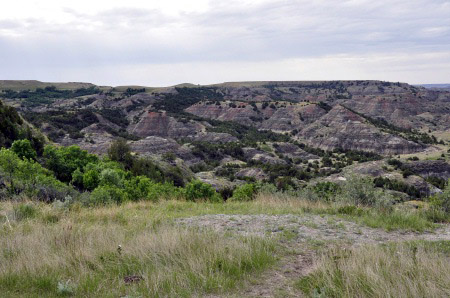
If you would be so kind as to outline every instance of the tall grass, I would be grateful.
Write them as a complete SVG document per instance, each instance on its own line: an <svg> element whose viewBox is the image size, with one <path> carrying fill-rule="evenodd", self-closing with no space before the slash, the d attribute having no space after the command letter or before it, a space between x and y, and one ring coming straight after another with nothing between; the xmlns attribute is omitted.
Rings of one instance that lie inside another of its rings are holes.
<svg viewBox="0 0 450 298"><path fill-rule="evenodd" d="M0 292L2 297L49 297L69 295L80 297L121 297L126 295L152 297L187 297L210 293L221 293L237 286L248 275L264 269L274 261L274 243L258 238L246 238L227 235L223 236L209 231L200 231L176 227L169 224L165 224L137 213L115 213L107 208L87 209L57 215L60 220L56 223L45 221L52 211L44 206L40 212L38 217L11 221L0 230ZM99 216L100 220L92 221L82 220L88 211L94 217ZM134 276L141 280L130 284L126 284L126 277ZM101 220L102 216L110 214L112 221ZM141 217L137 221L134 215Z"/></svg>
<svg viewBox="0 0 450 298"><path fill-rule="evenodd" d="M307 295L313 297L450 297L450 240L435 243L429 242L402 243L379 246L369 245L348 250L340 248L333 249L325 253L317 263L317 271L297 282L296 287Z"/></svg>

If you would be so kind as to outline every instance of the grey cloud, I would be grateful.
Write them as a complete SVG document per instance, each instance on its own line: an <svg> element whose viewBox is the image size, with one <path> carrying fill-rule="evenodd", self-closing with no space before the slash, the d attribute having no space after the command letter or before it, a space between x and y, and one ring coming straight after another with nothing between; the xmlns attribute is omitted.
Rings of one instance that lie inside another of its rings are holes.
<svg viewBox="0 0 450 298"><path fill-rule="evenodd" d="M73 16L75 20L64 25L51 24L45 20L29 19L23 22L0 20L0 28L14 30L23 35L20 39L0 35L0 63L4 68L13 67L67 67L146 64L182 63L216 61L261 61L316 57L345 54L356 55L391 52L416 53L450 51L450 1L434 0L392 0L368 1L362 0L344 1L326 0L320 1L282 0L256 5L243 5L238 1L211 1L209 11L186 13L177 16L168 16L159 11L133 8L107 9L96 14L83 13L65 8L64 13Z"/></svg>

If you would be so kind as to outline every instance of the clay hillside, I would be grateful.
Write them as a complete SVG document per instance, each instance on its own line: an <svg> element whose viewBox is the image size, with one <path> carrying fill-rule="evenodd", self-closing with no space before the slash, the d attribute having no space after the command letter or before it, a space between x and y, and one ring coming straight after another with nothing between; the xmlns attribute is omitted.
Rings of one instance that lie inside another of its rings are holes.
<svg viewBox="0 0 450 298"><path fill-rule="evenodd" d="M437 183L431 183L433 179L449 179L450 173L447 150L450 140L450 92L442 88L428 88L401 83L377 81L234 82L204 86L186 84L163 88L124 86L114 88L84 83L46 83L35 81L0 81L0 97L7 105L15 107L26 122L41 130L51 142L62 145L78 145L92 153L105 154L113 140L121 138L128 140L134 154L152 159L163 167L173 165L183 169L186 178L196 177L217 187L231 186L247 181L264 180L295 185L319 179L340 180L346 175L358 174L395 180L412 187L408 195L418 195L438 191Z"/></svg>

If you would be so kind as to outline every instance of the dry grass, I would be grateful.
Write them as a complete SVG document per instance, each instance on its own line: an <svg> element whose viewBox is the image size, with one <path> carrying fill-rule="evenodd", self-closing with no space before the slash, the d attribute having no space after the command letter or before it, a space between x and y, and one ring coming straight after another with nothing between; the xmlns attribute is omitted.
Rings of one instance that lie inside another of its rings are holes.
<svg viewBox="0 0 450 298"><path fill-rule="evenodd" d="M335 209L331 205L325 202L321 201L312 201L301 198L293 197L288 195L284 196L277 194L266 194L258 194L254 201L254 205L262 210L264 209L269 210L289 210L289 212L297 212L301 213L303 212L326 213L335 213L331 210Z"/></svg>
<svg viewBox="0 0 450 298"><path fill-rule="evenodd" d="M393 244L381 246L369 245L348 250L339 247L325 253L317 263L317 271L296 283L297 287L308 295L318 297L450 297L450 241L433 243L429 242Z"/></svg>
<svg viewBox="0 0 450 298"><path fill-rule="evenodd" d="M4 218L0 236L0 291L3 297L25 296L30 297L50 297L66 295L97 297L121 297L127 295L158 297L189 297L204 293L220 293L235 288L247 276L263 269L274 261L273 253L274 247L271 242L261 239L218 235L213 232L179 228L159 220L142 212L133 212L134 206L113 207L93 209L83 209L69 212L54 210L48 205L35 206L38 214L31 218L16 220L12 208L14 204L6 203L1 205ZM142 281L128 285L124 281L125 276L142 276ZM86 220L88 215L92 216L92 220ZM5 220L7 214L9 222Z"/></svg>
<svg viewBox="0 0 450 298"><path fill-rule="evenodd" d="M52 297L60 295L121 297L127 295L162 297L186 297L197 296L207 293L228 293L248 277L265 268L274 261L274 243L266 239L239 237L235 235L219 235L212 232L181 228L173 226L173 219L177 218L209 214L295 214L310 213L340 216L376 227L415 229L427 228L430 223L423 220L418 214L394 213L386 215L370 209L346 208L321 202L313 202L299 198L279 195L261 194L252 202L200 203L179 201L141 202L93 208L86 208L76 204L67 209L46 204L27 202L0 202L0 292L2 297ZM141 276L144 280L127 286L123 278L131 275ZM449 259L436 258L436 262ZM120 244L122 249L117 251Z"/></svg>

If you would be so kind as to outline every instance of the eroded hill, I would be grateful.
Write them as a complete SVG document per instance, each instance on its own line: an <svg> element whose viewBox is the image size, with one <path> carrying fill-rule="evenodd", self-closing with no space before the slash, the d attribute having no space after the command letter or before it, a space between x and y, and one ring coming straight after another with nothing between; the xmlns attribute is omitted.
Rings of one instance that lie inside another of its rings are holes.
<svg viewBox="0 0 450 298"><path fill-rule="evenodd" d="M267 179L284 187L284 184L293 185L319 177L337 175L352 164L382 159L401 154L421 154L429 152L445 152L441 158L446 163L445 149L450 140L450 91L430 89L406 84L376 81L253 82L227 83L205 86L187 85L163 88L127 87L114 88L82 83L55 84L32 81L1 81L2 99L9 105L16 107L23 117L46 134L53 142L63 145L76 144L92 153L103 154L114 139L121 137L127 139L136 154L152 157L155 161L167 160L167 154L173 154L177 162L190 170L200 178L214 185L235 184L241 181Z"/></svg>

